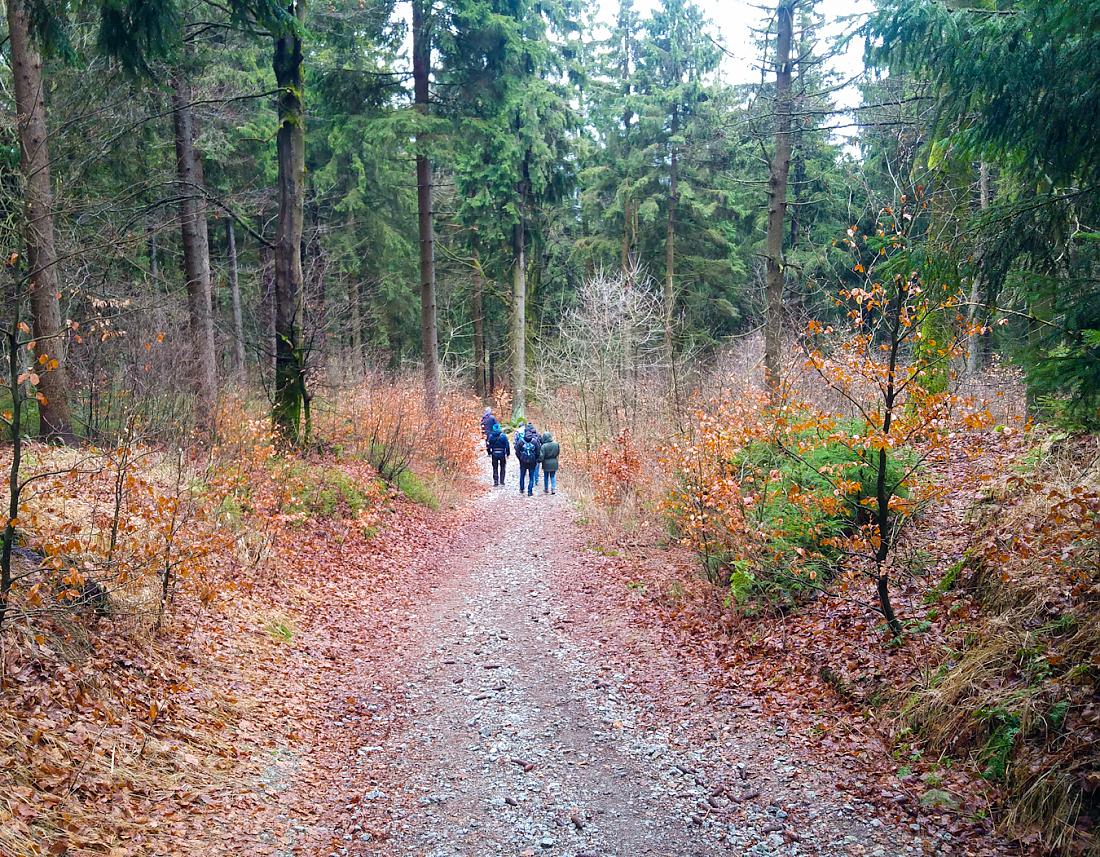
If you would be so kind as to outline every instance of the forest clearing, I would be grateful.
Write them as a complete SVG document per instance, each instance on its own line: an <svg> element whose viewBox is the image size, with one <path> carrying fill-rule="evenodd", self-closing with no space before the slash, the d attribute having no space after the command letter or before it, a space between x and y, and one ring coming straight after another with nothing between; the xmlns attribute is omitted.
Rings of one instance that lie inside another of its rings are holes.
<svg viewBox="0 0 1100 857"><path fill-rule="evenodd" d="M7 498L0 536L0 855L566 857L1100 855L1100 134L1100 0L404 0L91 0L6 0L0 94L3 289L0 458Z"/></svg>

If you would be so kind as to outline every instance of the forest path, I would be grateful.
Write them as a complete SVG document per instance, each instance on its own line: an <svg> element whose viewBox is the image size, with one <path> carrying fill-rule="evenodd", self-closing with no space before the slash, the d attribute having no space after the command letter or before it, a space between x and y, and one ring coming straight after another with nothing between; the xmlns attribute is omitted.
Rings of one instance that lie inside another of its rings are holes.
<svg viewBox="0 0 1100 857"><path fill-rule="evenodd" d="M705 675L685 675L651 632L615 605L585 598L585 580L599 574L599 557L586 549L569 500L566 473L558 495L520 496L514 469L505 487L493 488L486 468L481 491L449 538L430 546L416 574L433 580L425 604L369 612L349 631L346 621L330 629L333 650L362 651L372 646L371 625L384 613L390 642L381 642L392 680L384 681L354 658L339 664L316 694L326 701L312 749L296 757L326 774L313 780L339 786L320 789L299 783L273 802L282 830L272 854L389 855L439 857L542 854L569 857L629 857L633 855L899 855L937 853L930 843L837 792L834 782L788 742L783 731L764 719L753 701L714 703ZM327 805L315 827L296 822L294 805Z"/></svg>

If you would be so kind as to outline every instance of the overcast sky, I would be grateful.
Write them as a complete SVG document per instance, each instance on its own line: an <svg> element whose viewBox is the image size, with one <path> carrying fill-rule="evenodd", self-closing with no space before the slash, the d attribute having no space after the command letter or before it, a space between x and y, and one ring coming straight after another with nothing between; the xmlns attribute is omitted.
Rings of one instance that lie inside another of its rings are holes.
<svg viewBox="0 0 1100 857"><path fill-rule="evenodd" d="M753 30L758 29L765 23L765 13L760 6L775 6L767 0L695 0L698 5L713 24L713 28L728 55L723 64L723 75L730 84L759 81L759 50ZM874 6L872 0L818 0L816 7L825 17L825 37L851 31ZM846 53L833 61L832 67L846 77L850 77L862 70L862 40L852 40ZM599 19L608 22L613 21L619 6L618 0L597 0ZM635 9L643 16L659 4L659 0L635 0ZM848 93L841 99L846 107L854 103L855 93Z"/></svg>

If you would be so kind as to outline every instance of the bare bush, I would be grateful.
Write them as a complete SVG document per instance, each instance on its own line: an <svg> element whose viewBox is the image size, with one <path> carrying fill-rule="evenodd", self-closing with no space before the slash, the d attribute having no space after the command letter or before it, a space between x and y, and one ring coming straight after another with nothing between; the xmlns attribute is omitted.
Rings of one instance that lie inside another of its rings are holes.
<svg viewBox="0 0 1100 857"><path fill-rule="evenodd" d="M565 313L558 338L537 355L535 376L538 399L545 403L545 409L556 424L574 427L585 453L594 450L600 443L627 428L636 435L646 427L653 406L662 404L668 385L670 362L665 346L664 313L661 295L646 278L600 272L584 281L571 308Z"/></svg>

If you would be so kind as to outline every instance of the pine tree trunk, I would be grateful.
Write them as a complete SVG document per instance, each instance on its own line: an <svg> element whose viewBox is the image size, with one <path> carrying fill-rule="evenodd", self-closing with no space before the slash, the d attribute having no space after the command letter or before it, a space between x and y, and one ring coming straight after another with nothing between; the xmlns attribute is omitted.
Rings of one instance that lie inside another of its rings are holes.
<svg viewBox="0 0 1100 857"><path fill-rule="evenodd" d="M275 38L273 65L279 92L277 106L279 124L277 138L279 214L275 250L275 373L272 417L275 430L286 440L296 444L301 441L303 411L306 405L304 356L300 337L303 288L301 245L303 232L305 164L304 149L304 108L303 47L300 32L292 31ZM305 15L304 2L297 2L289 9L302 22Z"/></svg>
<svg viewBox="0 0 1100 857"><path fill-rule="evenodd" d="M185 71L178 70L173 78L172 102L175 137L176 163L180 195L180 224L186 284L191 344L191 380L196 396L196 421L203 431L212 431L216 400L216 373L209 252L203 172L200 154L195 147L196 132L190 83Z"/></svg>
<svg viewBox="0 0 1100 857"><path fill-rule="evenodd" d="M232 217L227 216L225 222L227 249L227 260L232 312L234 347L234 367L237 374L243 377L246 365L246 360L243 327L243 317L240 296L238 262L234 223Z"/></svg>
<svg viewBox="0 0 1100 857"><path fill-rule="evenodd" d="M670 366L674 356L674 346L673 328L675 296L675 251L676 229L676 212L678 201L678 156L674 146L670 146L669 188L668 192L665 253L664 302L665 322L664 341L666 356ZM674 135L678 130L678 116L674 113L672 128Z"/></svg>
<svg viewBox="0 0 1100 857"><path fill-rule="evenodd" d="M513 230L513 254L512 348L513 419L525 416L526 366L526 271L524 206L521 201L519 220ZM521 199L526 194L521 190Z"/></svg>
<svg viewBox="0 0 1100 857"><path fill-rule="evenodd" d="M972 377L979 373L984 366L987 353L988 334L971 334L968 343L966 374ZM980 272L972 279L969 301L969 319L972 325L979 323L985 315L982 303L983 278ZM988 164L983 161L979 167L979 207L982 212L989 208L991 201L989 169Z"/></svg>
<svg viewBox="0 0 1100 857"><path fill-rule="evenodd" d="M69 408L69 384L67 370L67 334L62 325L53 211L54 201L51 179L41 57L30 38L28 12L24 0L7 0L10 61L13 75L21 154L21 171L24 181L24 236L33 334L38 344L35 357L57 362L56 367L39 373L40 379L37 389L45 401L39 400L39 436L64 443L75 443Z"/></svg>
<svg viewBox="0 0 1100 857"><path fill-rule="evenodd" d="M421 308L421 339L426 407L430 413L435 410L439 384L438 338L436 307L436 281L434 261L433 174L431 160L422 152L418 152L416 159ZM417 112L425 118L429 113L429 81L431 56L430 15L430 0L412 0L412 18L414 99Z"/></svg>
<svg viewBox="0 0 1100 857"><path fill-rule="evenodd" d="M792 94L790 101L792 108L791 156L792 160L792 193L789 248L793 251L797 246L801 230L802 194L806 179L806 166L803 139L803 115L806 105L806 86L802 82L803 69L802 62L809 59L811 67L815 62L811 55L812 46L809 37L813 25L811 16L813 3L802 8L800 17L798 45L795 58L792 62L792 75L796 71L800 85L797 95Z"/></svg>
<svg viewBox="0 0 1100 857"><path fill-rule="evenodd" d="M484 287L483 274L477 252L475 249L473 271L473 285L471 299L471 314L473 323L474 337L473 347L474 357L475 390L479 398L484 401L488 393L484 320Z"/></svg>
<svg viewBox="0 0 1100 857"><path fill-rule="evenodd" d="M765 257L765 294L766 306L765 337L765 385L774 402L778 398L781 382L781 357L784 302L784 284L785 276L783 254L784 225L786 216L786 198L791 156L791 72L792 12L793 0L781 0L777 10L777 30L775 134L775 147L768 183L769 202Z"/></svg>

